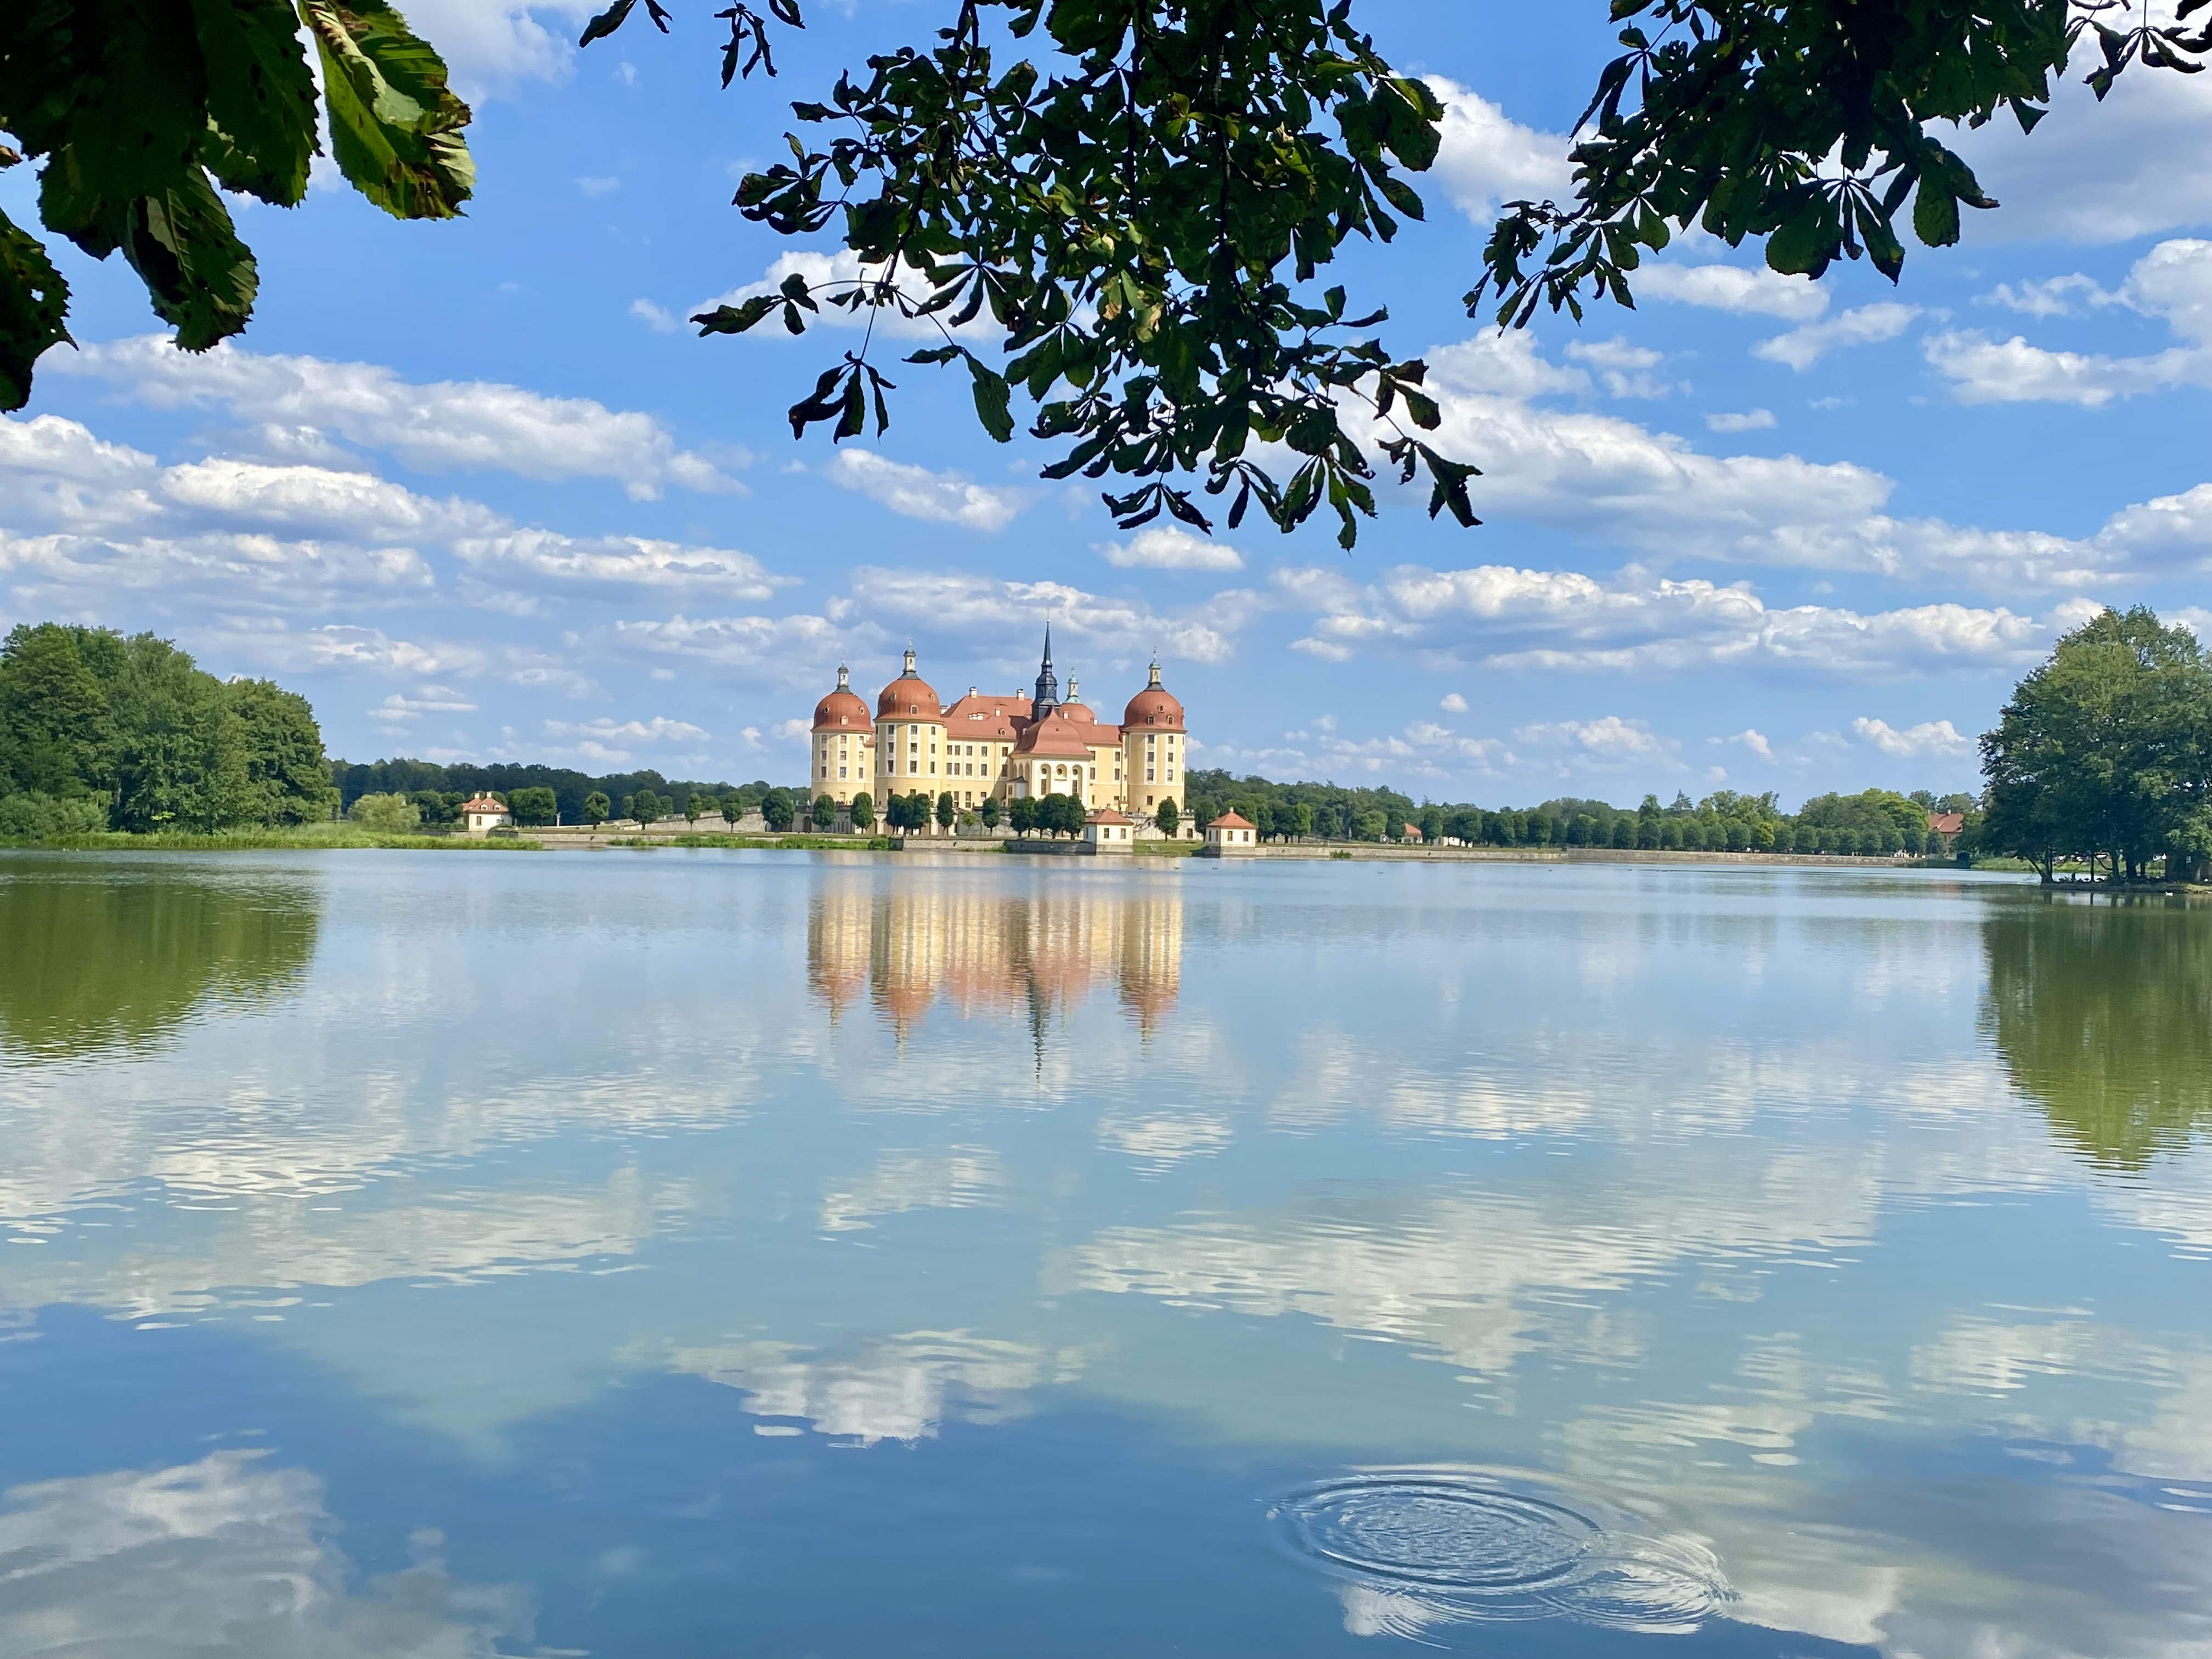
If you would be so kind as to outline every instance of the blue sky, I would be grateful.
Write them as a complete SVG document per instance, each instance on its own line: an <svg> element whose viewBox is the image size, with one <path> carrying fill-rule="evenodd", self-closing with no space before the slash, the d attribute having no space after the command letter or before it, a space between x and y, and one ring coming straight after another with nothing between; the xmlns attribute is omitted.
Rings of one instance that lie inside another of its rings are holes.
<svg viewBox="0 0 2212 1659"><path fill-rule="evenodd" d="M300 210L240 211L264 276L258 316L240 342L195 359L164 346L129 270L61 251L82 349L48 355L30 408L0 425L0 623L59 617L173 635L218 672L270 674L313 698L334 755L516 760L744 779L799 775L804 721L842 657L872 692L911 641L939 690L1026 683L1049 611L1061 670L1110 718L1158 652L1204 763L1493 803L1675 791L1972 787L1972 738L2057 632L2100 604L2144 601L2206 627L2212 467L2192 441L2212 382L2212 88L2174 76L2130 75L2101 111L2075 85L2032 141L1999 125L1959 140L2004 210L1971 217L1962 248L1913 252L1900 288L1852 266L1818 287L1765 274L1755 255L1692 236L1644 274L1636 313L1603 307L1501 340L1462 313L1494 203L1557 186L1570 124L1608 48L1602 5L1365 0L1365 22L1401 65L1435 78L1450 108L1426 225L1343 266L1357 303L1387 302L1394 348L1431 354L1450 452L1481 465L1479 531L1436 524L1395 495L1348 556L1319 522L1296 536L1116 532L1092 488L1041 482L1042 445L994 446L973 423L963 374L903 367L890 434L844 446L792 441L783 414L849 336L696 340L684 314L831 249L784 243L727 205L738 174L781 152L790 98L813 96L869 52L923 38L946 5L856 0L781 40L782 78L718 90L712 6L574 52L584 8L439 0L410 9L476 105L479 197L463 222L398 226L325 179ZM32 222L29 168L0 178L0 205Z"/></svg>

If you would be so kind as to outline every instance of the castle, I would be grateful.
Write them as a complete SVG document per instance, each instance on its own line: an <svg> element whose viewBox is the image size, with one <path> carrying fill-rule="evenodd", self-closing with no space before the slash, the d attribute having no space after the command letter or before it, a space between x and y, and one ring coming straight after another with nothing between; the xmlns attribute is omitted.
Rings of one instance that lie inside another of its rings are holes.
<svg viewBox="0 0 2212 1659"><path fill-rule="evenodd" d="M1092 812L1115 810L1150 820L1166 799L1183 804L1188 740L1183 707L1162 684L1158 663L1151 665L1149 684L1128 702L1120 725L1103 725L1080 700L1078 683L1071 678L1066 701L1060 700L1048 626L1040 671L1030 696L987 694L973 687L948 708L917 672L915 652L906 651L902 673L882 689L872 719L841 665L836 688L817 704L811 731L812 792L842 805L867 793L879 819L890 797L921 791L934 800L949 790L962 810L1055 793L1076 795Z"/></svg>

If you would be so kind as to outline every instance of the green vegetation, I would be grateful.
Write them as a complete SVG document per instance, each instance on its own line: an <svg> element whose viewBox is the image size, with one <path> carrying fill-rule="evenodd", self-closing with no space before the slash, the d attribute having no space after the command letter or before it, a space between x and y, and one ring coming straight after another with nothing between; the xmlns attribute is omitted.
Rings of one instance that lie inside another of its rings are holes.
<svg viewBox="0 0 2212 1659"><path fill-rule="evenodd" d="M265 681L219 682L172 643L145 633L126 638L113 630L49 623L15 627L0 644L0 836L39 841L113 830L141 834L176 829L206 834L237 828L296 825L327 818L337 805L314 715L306 701Z"/></svg>
<svg viewBox="0 0 2212 1659"><path fill-rule="evenodd" d="M42 0L0 7L0 126L23 151L0 146L0 167L46 157L37 201L44 227L98 260L120 250L185 349L202 351L244 328L257 295L258 271L218 190L289 208L304 199L320 128L328 129L337 170L367 199L400 220L455 216L473 190L474 166L461 134L471 111L447 87L445 64L384 0L180 0L120 9L101 0ZM0 215L0 409L18 410L28 400L33 365L46 349L67 339L68 288L40 241ZM311 72L304 46L313 42L319 74Z"/></svg>
<svg viewBox="0 0 2212 1659"><path fill-rule="evenodd" d="M420 809L405 797L396 794L369 794L357 799L348 811L347 819L370 831L388 834L403 834L416 829L422 821Z"/></svg>
<svg viewBox="0 0 2212 1659"><path fill-rule="evenodd" d="M2189 629L2163 626L2151 611L2139 606L2124 614L2110 610L2061 638L2050 659L2025 678L1981 745L1989 786L1984 845L2029 860L2049 883L2062 859L2084 861L2094 874L2100 857L2109 880L2140 880L2160 860L2169 879L2195 879L2212 854L2212 662Z"/></svg>
<svg viewBox="0 0 2212 1659"><path fill-rule="evenodd" d="M606 801L606 820L617 817L614 806L641 791L673 800L686 800L695 793L715 799L723 812L734 799L739 817L774 795L792 796L760 779L744 785L696 781L672 781L651 769L594 777L571 769L532 764L447 765L407 758L391 758L368 763L335 762L330 769L346 806L364 793L395 793L416 801L427 825L454 822L460 805L473 793L489 793L512 805L519 791L543 787L552 792L558 821L565 825L587 822L586 802L595 793Z"/></svg>
<svg viewBox="0 0 2212 1659"><path fill-rule="evenodd" d="M1009 804L1008 823L1017 836L1025 836L1033 834L1080 836L1088 821L1088 811L1079 797L1056 792L1042 797L1018 797Z"/></svg>
<svg viewBox="0 0 2212 1659"><path fill-rule="evenodd" d="M1252 823L1262 841L1386 842L1403 839L1403 825L1413 823L1424 842L1484 847L1581 847L1693 852L1775 852L1854 856L1971 853L1978 808L1973 796L1875 791L1814 797L1794 816L1782 812L1775 795L1717 792L1694 802L1680 793L1668 805L1650 794L1635 808L1620 808L1599 799L1561 796L1529 808L1489 808L1467 804L1422 804L1389 788L1347 788L1332 784L1284 783L1214 769L1190 773L1191 816L1200 829L1231 809ZM1948 844L1928 829L1930 812L1967 814L1968 830L1962 846Z"/></svg>
<svg viewBox="0 0 2212 1659"><path fill-rule="evenodd" d="M214 851L374 848L390 850L543 851L544 842L511 832L496 832L489 837L381 831L349 821L282 828L244 828L202 833L181 830L141 833L107 831L46 837L36 844L49 849L78 851Z"/></svg>
<svg viewBox="0 0 2212 1659"><path fill-rule="evenodd" d="M734 200L744 216L787 237L841 236L854 274L817 283L794 273L774 293L695 317L708 335L852 321L869 307L959 325L988 310L1014 357L990 364L953 334L905 359L964 373L980 423L1000 443L1013 440L1017 391L1037 405L1030 435L1065 445L1046 477L1121 475L1133 488L1104 498L1125 528L1168 514L1210 529L1187 479L1229 501L1231 529L1255 506L1286 532L1326 506L1348 547L1375 505L1363 442L1379 416L1384 453L1405 482L1426 473L1431 512L1476 523L1467 487L1480 457L1442 455L1424 437L1441 424L1420 360L1395 361L1340 286L1310 291L1348 243L1389 241L1427 208L1411 182L1438 158L1445 111L1429 87L1388 63L1362 27L1390 13L1370 0L940 0L945 26L924 46L876 54L818 100L797 101L788 159L743 178ZM1623 53L1602 70L1578 131L1568 201L1509 202L1464 304L1470 314L1517 327L1546 305L1580 317L1590 298L1628 303L1639 260L1692 228L1735 246L1761 240L1771 268L1818 277L1844 257L1899 276L1906 231L1931 247L1959 241L1963 210L1996 207L1945 137L2002 115L2032 130L2085 30L2104 47L2098 96L2131 64L2196 72L2212 32L2191 33L2189 0L2162 26L2118 0L1985 0L1974 5L1868 0L1611 0ZM885 428L891 389L871 348L903 331L873 329L788 410L795 432L827 425L839 440ZM731 5L722 80L773 65L770 20L803 27L799 0ZM622 27L636 0L617 0L582 33L586 45Z"/></svg>

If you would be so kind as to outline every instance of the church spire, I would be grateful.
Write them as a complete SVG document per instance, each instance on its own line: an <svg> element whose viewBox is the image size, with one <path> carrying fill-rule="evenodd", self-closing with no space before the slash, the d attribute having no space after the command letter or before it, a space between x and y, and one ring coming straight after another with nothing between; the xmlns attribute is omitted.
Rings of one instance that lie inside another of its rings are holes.
<svg viewBox="0 0 2212 1659"><path fill-rule="evenodd" d="M1051 651L1049 623L1047 624L1040 672L1036 682L1031 715L1032 720L1042 720L1059 705L1058 683L1054 673Z"/></svg>

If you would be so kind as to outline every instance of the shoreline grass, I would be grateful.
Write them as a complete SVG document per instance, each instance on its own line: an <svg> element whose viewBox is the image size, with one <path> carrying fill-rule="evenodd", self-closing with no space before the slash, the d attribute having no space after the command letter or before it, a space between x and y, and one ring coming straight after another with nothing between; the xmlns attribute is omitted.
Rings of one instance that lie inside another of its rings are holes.
<svg viewBox="0 0 2212 1659"><path fill-rule="evenodd" d="M191 851L335 850L543 851L544 843L529 838L410 835L374 832L349 823L320 823L291 828L244 829L211 832L164 831L140 834L115 831L40 839L0 838L0 849L52 851Z"/></svg>

